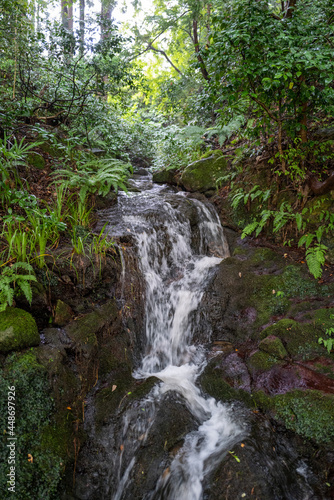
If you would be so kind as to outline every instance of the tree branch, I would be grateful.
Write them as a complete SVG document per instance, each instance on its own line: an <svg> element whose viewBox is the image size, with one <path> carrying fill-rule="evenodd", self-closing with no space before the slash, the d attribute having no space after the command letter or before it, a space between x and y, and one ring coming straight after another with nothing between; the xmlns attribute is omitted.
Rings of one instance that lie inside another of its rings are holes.
<svg viewBox="0 0 334 500"><path fill-rule="evenodd" d="M182 75L182 73L173 63L167 55L166 52L160 49L158 49L154 47L150 44L150 45L148 48L148 50L151 50L157 53L158 53L162 54L172 67L181 75Z"/></svg>

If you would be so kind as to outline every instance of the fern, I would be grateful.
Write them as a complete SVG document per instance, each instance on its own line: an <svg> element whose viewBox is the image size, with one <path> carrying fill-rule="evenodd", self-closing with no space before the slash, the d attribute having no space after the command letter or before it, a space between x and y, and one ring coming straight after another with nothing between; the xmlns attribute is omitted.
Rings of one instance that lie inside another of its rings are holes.
<svg viewBox="0 0 334 500"><path fill-rule="evenodd" d="M317 279L321 278L322 272L322 267L325 262L325 258L326 250L329 248L324 245L318 243L313 246L308 248L306 252L306 260L310 273Z"/></svg>
<svg viewBox="0 0 334 500"><path fill-rule="evenodd" d="M132 171L132 167L130 164L114 158L106 158L104 159L97 159L86 163L76 171L65 169L61 169L54 174L58 182L64 182L70 188L79 190L79 198L83 204L88 194L97 194L105 196L109 193L112 187L117 192L120 187L126 191L125 181L129 176Z"/></svg>
<svg viewBox="0 0 334 500"><path fill-rule="evenodd" d="M30 282L33 281L37 281L35 276L32 274L33 270L32 266L25 262L17 262L10 266L6 266L2 271L0 277L0 312L4 311L7 307L13 305L14 294L17 289L21 290L21 291L27 300L30 304L32 300L32 292ZM30 274L18 274L19 269L26 271Z"/></svg>

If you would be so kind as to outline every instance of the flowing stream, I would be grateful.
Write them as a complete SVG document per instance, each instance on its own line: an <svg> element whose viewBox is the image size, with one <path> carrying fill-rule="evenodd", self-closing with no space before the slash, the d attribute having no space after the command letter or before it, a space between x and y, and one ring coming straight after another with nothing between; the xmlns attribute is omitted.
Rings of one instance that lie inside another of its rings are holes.
<svg viewBox="0 0 334 500"><path fill-rule="evenodd" d="M149 176L132 179L132 192L119 194L117 205L101 213L100 225L107 222L110 233L119 238L122 263L121 301L126 313L128 304L139 308L129 313L126 325L137 368L133 376L139 383L132 385L147 396L130 398L125 395L109 418L96 426L94 398L103 387L96 386L92 389L86 409L85 429L89 437L79 457L75 499L83 500L233 500L246 497L264 500L306 500L329 499L321 494L321 485L312 468L308 453L286 429L273 428L271 421L240 404L224 404L201 392L199 378L207 365L208 351L205 347L210 341L210 315L218 312L205 309L204 297L221 261L230 254L216 211L211 205L194 197L152 183ZM232 457L224 463L223 458L233 453L242 454L239 464ZM144 333L142 329L144 304L145 308Z"/></svg>
<svg viewBox="0 0 334 500"><path fill-rule="evenodd" d="M197 317L197 311L207 283L218 264L229 255L228 246L216 212L209 206L197 200L185 198L183 193L161 195L165 188L150 184L145 178L134 183L144 191L129 196L121 195L113 220L120 218L135 238L142 272L146 282L145 302L146 306L146 350L140 366L133 377L144 380L153 375L161 381L141 403L139 416L137 408L130 408L123 418L123 447L132 451L125 456L122 451L115 461L114 468L118 470L117 487L113 500L129 499L126 493L136 459L136 450L146 439L160 402L166 392L173 391L179 394L199 425L197 429L187 435L182 446L169 467L157 482L155 490L146 494L146 500L201 500L203 493L203 480L237 441L241 440L245 434L245 428L237 422L233 411L230 407L202 394L195 381L206 365L205 348L192 345L192 329Z"/></svg>

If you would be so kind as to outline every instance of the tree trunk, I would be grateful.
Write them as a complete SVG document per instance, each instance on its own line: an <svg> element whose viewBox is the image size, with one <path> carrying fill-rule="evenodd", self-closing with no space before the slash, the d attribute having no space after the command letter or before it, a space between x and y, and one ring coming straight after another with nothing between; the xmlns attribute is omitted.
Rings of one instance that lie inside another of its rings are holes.
<svg viewBox="0 0 334 500"><path fill-rule="evenodd" d="M101 26L101 38L103 39L107 37L108 32L107 28L107 24L111 19L112 12L114 7L114 1L106 0L102 0L101 5L101 19L102 23Z"/></svg>
<svg viewBox="0 0 334 500"><path fill-rule="evenodd" d="M84 51L85 37L85 0L80 0L80 47L80 52L82 55Z"/></svg>
<svg viewBox="0 0 334 500"><path fill-rule="evenodd" d="M61 18L63 27L67 30L68 28L68 4L67 0L61 0Z"/></svg>
<svg viewBox="0 0 334 500"><path fill-rule="evenodd" d="M301 130L301 134L300 132L301 137L301 141L302 143L306 143L308 138L307 135L308 135L307 132L307 102L304 102L302 108L302 112L300 120Z"/></svg>
<svg viewBox="0 0 334 500"><path fill-rule="evenodd" d="M288 18L292 18L293 16L293 12L295 7L297 3L297 0L289 0L287 3L286 13L285 17Z"/></svg>
<svg viewBox="0 0 334 500"><path fill-rule="evenodd" d="M65 29L72 32L73 34L73 0L61 0L61 14L62 24Z"/></svg>
<svg viewBox="0 0 334 500"><path fill-rule="evenodd" d="M205 80L208 81L210 80L204 61L200 53L200 50L198 36L198 25L197 20L193 19L193 35L195 50L200 67L201 72Z"/></svg>

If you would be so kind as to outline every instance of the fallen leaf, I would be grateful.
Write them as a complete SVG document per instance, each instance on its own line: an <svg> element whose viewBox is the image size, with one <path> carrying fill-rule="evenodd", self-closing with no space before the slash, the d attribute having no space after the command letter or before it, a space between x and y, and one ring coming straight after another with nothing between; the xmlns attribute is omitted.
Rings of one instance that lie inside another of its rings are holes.
<svg viewBox="0 0 334 500"><path fill-rule="evenodd" d="M112 388L112 392L114 392L116 390L117 386L118 385L113 385Z"/></svg>
<svg viewBox="0 0 334 500"><path fill-rule="evenodd" d="M239 277L241 278L242 277L242 273L240 271L239 273Z"/></svg>

